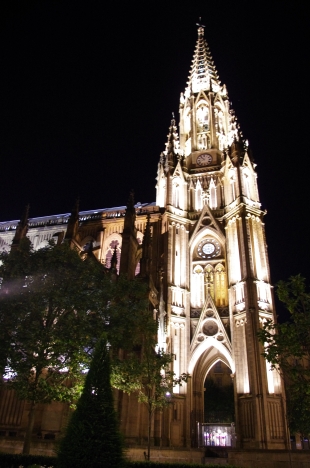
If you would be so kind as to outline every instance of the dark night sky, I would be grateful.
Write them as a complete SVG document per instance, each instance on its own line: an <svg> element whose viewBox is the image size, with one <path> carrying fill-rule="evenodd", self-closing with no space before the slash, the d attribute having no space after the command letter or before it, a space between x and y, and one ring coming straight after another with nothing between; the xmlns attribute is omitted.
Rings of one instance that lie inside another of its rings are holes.
<svg viewBox="0 0 310 468"><path fill-rule="evenodd" d="M224 1L220 2L194 1L181 8L181 2L167 2L164 7L155 2L44 1L11 1L1 2L0 39L1 68L0 89L0 149L1 153L0 220L19 219L26 203L31 205L30 217L68 212L79 195L82 211L126 204L130 189L134 187L136 201L145 202L155 201L155 180L159 155L164 148L172 111L178 116L179 94L185 87L197 36L196 23L200 15L205 26L205 35L222 82L226 85L244 135L249 140L257 167L260 194L263 208L267 209L266 228L273 282L299 272L309 277L309 252L308 173L309 85L306 78L308 52L306 30L310 29L305 3L289 1L259 2Z"/></svg>

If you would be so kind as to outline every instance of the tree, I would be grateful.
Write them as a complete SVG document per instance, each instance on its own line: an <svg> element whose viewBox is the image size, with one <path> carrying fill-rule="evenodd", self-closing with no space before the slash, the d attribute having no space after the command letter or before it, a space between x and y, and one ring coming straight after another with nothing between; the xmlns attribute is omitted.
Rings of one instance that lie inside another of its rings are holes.
<svg viewBox="0 0 310 468"><path fill-rule="evenodd" d="M139 279L131 280L121 277L116 281L111 281L110 275L94 257L89 257L83 261L78 253L66 243L59 245L51 244L37 251L33 251L28 238L23 238L20 243L18 249L13 249L9 254L1 254L0 276L3 280L0 296L0 364L4 374L6 383L16 390L18 397L31 402L31 407L23 452L29 453L36 408L39 403L49 403L53 400L73 403L80 394L84 379L82 369L89 366L90 354L97 339L104 331L111 347L111 356L118 360L120 355L141 349L146 336L152 336L153 344L157 328L148 299L149 290L146 284Z"/></svg>
<svg viewBox="0 0 310 468"><path fill-rule="evenodd" d="M188 380L189 375L185 373L178 377L174 373L171 369L174 356L161 350L155 351L154 338L148 336L140 353L129 353L124 360L115 360L112 367L112 376L111 380L114 387L128 393L136 392L138 397L138 401L146 405L148 417L148 432L147 459L150 460L151 435L151 430L153 415L156 410L162 410L171 403L173 395L173 389L176 385L180 385Z"/></svg>
<svg viewBox="0 0 310 468"><path fill-rule="evenodd" d="M106 310L104 331L106 333L114 355L118 356L119 349L130 352L134 349L141 349L143 343L147 342L152 344L156 343L157 327L157 323L153 315L153 308L150 307L150 303L148 298L149 292L149 287L145 282L138 278L129 280L122 274L115 282L110 283L110 300Z"/></svg>
<svg viewBox="0 0 310 468"><path fill-rule="evenodd" d="M285 304L291 315L290 320L282 324L274 323L270 320L265 323L259 334L260 341L264 345L265 349L264 355L271 366L279 371L285 383L287 399L287 416L290 429L293 432L299 432L304 435L310 434L310 313L310 294L306 289L305 279L299 275L290 277L288 281L280 281L277 286L277 293L280 300Z"/></svg>
<svg viewBox="0 0 310 468"><path fill-rule="evenodd" d="M77 404L77 409L73 414L69 423L66 434L60 445L58 456L58 464L60 468L78 466L81 468L109 466L117 468L123 466L123 447L113 403L112 389L110 383L110 363L107 338L101 338L96 347L89 371L87 375L82 395Z"/></svg>
<svg viewBox="0 0 310 468"><path fill-rule="evenodd" d="M157 334L158 324L154 317L149 300L149 286L141 280L128 280L121 276L115 286L114 298L111 304L111 321L108 335L113 343L114 355L111 367L111 382L113 387L130 394L137 393L138 401L146 405L148 416L148 440L147 459L150 459L151 430L153 415L156 410L162 410L171 403L173 387L187 380L187 373L177 378L171 369L173 360L172 355L161 350L155 351L157 346ZM123 314L127 307L127 314ZM129 331L133 330L133 336Z"/></svg>
<svg viewBox="0 0 310 468"><path fill-rule="evenodd" d="M98 262L89 260L82 261L78 253L66 243L59 245L50 244L44 249L33 251L28 239L24 237L21 241L19 248L1 256L2 264L0 268L0 275L3 279L0 297L0 360L5 369L5 381L16 391L19 398L27 400L31 403L23 453L29 453L32 433L34 425L35 413L38 403L49 403L53 400L72 402L80 392L83 379L82 369L89 363L89 353L93 347L94 339L103 329L105 310L110 289L109 284L104 275L102 266Z"/></svg>

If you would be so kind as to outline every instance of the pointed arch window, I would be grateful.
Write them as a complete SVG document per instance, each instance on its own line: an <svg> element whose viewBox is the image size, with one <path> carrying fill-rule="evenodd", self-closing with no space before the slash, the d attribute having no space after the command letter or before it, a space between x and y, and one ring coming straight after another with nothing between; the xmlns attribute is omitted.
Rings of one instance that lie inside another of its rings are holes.
<svg viewBox="0 0 310 468"><path fill-rule="evenodd" d="M201 131L205 131L208 130L209 124L209 110L206 104L203 104L198 107L196 115L197 119L198 127L200 127Z"/></svg>
<svg viewBox="0 0 310 468"><path fill-rule="evenodd" d="M224 112L220 111L218 113L218 130L220 133L224 133L224 118L223 113Z"/></svg>
<svg viewBox="0 0 310 468"><path fill-rule="evenodd" d="M177 177L173 179L172 203L174 207L180 208L180 187L181 181L179 177Z"/></svg>
<svg viewBox="0 0 310 468"><path fill-rule="evenodd" d="M251 199L250 183L250 179L248 171L244 171L243 174L243 178L244 186L245 196L249 199Z"/></svg>
<svg viewBox="0 0 310 468"><path fill-rule="evenodd" d="M121 253L120 246L118 239L113 239L109 244L106 254L105 259L105 264L106 268L110 268L111 266L111 260L115 249L116 249L117 263L117 272L119 272L120 261L120 257Z"/></svg>
<svg viewBox="0 0 310 468"><path fill-rule="evenodd" d="M234 175L231 171L230 173L230 180L229 178L231 189L231 194L232 200L233 202L236 198L235 187L235 180Z"/></svg>
<svg viewBox="0 0 310 468"><path fill-rule="evenodd" d="M193 271L192 277L191 298L192 306L201 308L204 302L204 274L203 269L200 265L196 265Z"/></svg>
<svg viewBox="0 0 310 468"><path fill-rule="evenodd" d="M209 293L213 300L214 298L214 270L212 266L213 265L207 265L204 270L205 274L205 279L206 297Z"/></svg>
<svg viewBox="0 0 310 468"><path fill-rule="evenodd" d="M164 207L165 206L166 198L166 178L164 175L160 178L159 182L158 193L158 203L160 207Z"/></svg>
<svg viewBox="0 0 310 468"><path fill-rule="evenodd" d="M198 211L202 210L203 204L202 194L203 195L201 184L199 180L198 180L196 185L195 192L195 209Z"/></svg>
<svg viewBox="0 0 310 468"><path fill-rule="evenodd" d="M218 264L215 268L215 288L216 292L215 297L215 302L217 306L225 306L227 303L227 285L226 272L223 264Z"/></svg>
<svg viewBox="0 0 310 468"><path fill-rule="evenodd" d="M210 190L210 208L212 209L216 209L217 207L217 188L213 179L214 178L211 178L209 190Z"/></svg>

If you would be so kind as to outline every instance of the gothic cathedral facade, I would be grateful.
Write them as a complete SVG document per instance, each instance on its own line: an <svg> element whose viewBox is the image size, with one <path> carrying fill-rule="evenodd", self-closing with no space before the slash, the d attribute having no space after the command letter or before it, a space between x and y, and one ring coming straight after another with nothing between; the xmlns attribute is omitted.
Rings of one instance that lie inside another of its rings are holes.
<svg viewBox="0 0 310 468"><path fill-rule="evenodd" d="M158 321L158 347L174 354L173 369L176 374L189 373L191 377L186 385L174 388L173 409L155 416L152 430L155 441L176 447L197 445L197 423L204 423L204 389L206 377L217 362L227 365L234 387L235 420L238 448L283 449L287 447L287 432L284 413L285 400L281 381L277 372L271 369L262 355L263 349L257 338L257 331L266 319L276 319L271 285L262 209L259 199L255 167L229 101L225 85L221 85L204 34L204 28L200 25L188 83L180 98L179 133L175 121L171 121L167 142L158 164L156 192L156 203L133 205L132 201L125 207L75 213L77 223L70 234L79 250L92 243L95 256L109 269L114 248L117 252L119 273L151 275L158 297L153 301ZM59 241L66 236L73 214L64 214L26 220L29 238L37 249L53 237ZM136 406L134 396L122 395L121 418L122 429L128 440L139 442L147 435L146 417L143 408ZM23 432L26 420L27 402L18 402L11 393L3 394L0 404L0 428L2 432L10 431ZM63 426L61 409L55 406L58 417L48 417L48 409L43 409L37 425L42 434L58 434ZM16 221L0 223L0 249L9 250L18 228Z"/></svg>

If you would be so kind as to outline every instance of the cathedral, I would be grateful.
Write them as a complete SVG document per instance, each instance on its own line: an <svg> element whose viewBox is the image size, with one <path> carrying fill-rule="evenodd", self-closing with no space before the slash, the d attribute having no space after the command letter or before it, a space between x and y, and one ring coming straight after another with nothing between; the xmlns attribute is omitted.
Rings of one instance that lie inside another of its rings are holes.
<svg viewBox="0 0 310 468"><path fill-rule="evenodd" d="M260 204L255 167L247 142L244 138L229 100L226 86L221 84L208 46L204 37L204 27L198 24L198 35L188 80L179 105L179 125L172 119L164 149L160 155L157 169L156 202L134 204L132 194L126 206L79 212L77 208L71 213L32 218L0 223L0 249L8 251L21 234L26 232L35 249L45 246L51 238L59 242L68 237L81 252L91 247L99 262L110 268L114 251L117 256L117 272L132 277L142 274L151 278L155 293L152 303L158 322L158 347L174 355L173 370L177 376L187 372L192 377L182 387L175 386L170 409L154 416L152 431L153 444L172 447L227 446L254 449L286 449L287 445L284 390L278 373L262 357L263 349L257 338L257 332L266 319L275 319L274 299L270 276L264 224L264 213ZM205 394L206 378L217 370L222 371L233 386L234 421L213 423L205 419ZM8 437L22 436L25 430L28 403L17 400L13 393L3 391L0 403L0 435ZM129 444L140 444L147 436L146 414L142 405L136 405L135 396L121 395L121 428ZM44 438L57 438L65 424L66 410L57 402L42 408L37 417L36 430Z"/></svg>

